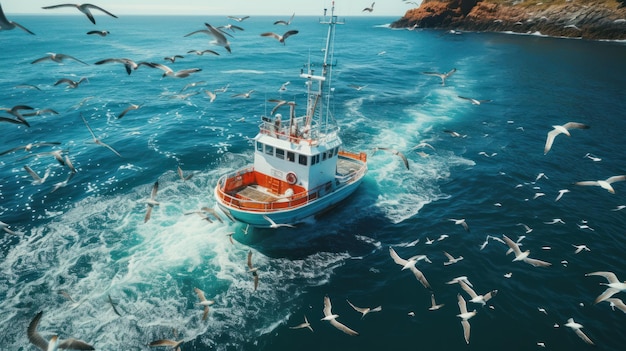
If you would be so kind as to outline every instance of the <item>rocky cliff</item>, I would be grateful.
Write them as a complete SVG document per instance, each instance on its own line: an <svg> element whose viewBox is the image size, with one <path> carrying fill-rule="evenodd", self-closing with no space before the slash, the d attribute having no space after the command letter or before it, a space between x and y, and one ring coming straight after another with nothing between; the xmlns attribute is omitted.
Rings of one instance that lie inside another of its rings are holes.
<svg viewBox="0 0 626 351"><path fill-rule="evenodd" d="M626 40L626 0L528 0L524 1L506 0L426 0L417 8L407 11L405 16L390 25L395 28L435 28L471 31L509 31L521 33L530 33L539 32L543 35L569 37L579 37L590 39Z"/></svg>

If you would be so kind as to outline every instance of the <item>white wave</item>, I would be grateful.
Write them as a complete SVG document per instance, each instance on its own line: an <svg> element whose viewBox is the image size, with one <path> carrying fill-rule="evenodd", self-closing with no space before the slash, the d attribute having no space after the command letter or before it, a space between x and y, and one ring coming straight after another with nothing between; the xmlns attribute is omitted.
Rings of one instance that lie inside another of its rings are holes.
<svg viewBox="0 0 626 351"><path fill-rule="evenodd" d="M6 323L25 326L8 332L2 341L7 349L19 349L23 344L25 327L38 311L44 311L40 329L65 337L72 336L91 342L98 350L144 350L146 343L158 338L173 338L172 329L180 332L179 338L190 340L200 337L208 344L217 337L223 338L226 333L230 345L242 344L262 333L267 333L285 321L298 296L308 287L327 283L335 270L350 256L346 253L317 253L300 260L270 258L253 249L253 263L259 268L260 284L256 293L246 263L249 248L237 242L231 244L226 234L232 230L243 236L238 224L203 221L199 216L184 216L185 212L212 205L207 195L207 184L212 184L222 170L213 170L185 182L179 181L171 171L160 177L160 188L157 197L161 204L154 208L151 220L143 222L146 206L143 200L150 192L150 183L136 188L129 193L111 197L89 197L79 202L46 224L31 229L7 254L0 267L3 274L0 278L0 306ZM207 321L202 321L202 309L197 303L194 286L204 290L208 298L216 300ZM109 294L123 315L118 317L107 302ZM67 291L77 303L72 303L59 296L58 291ZM226 346L212 345L222 350Z"/></svg>

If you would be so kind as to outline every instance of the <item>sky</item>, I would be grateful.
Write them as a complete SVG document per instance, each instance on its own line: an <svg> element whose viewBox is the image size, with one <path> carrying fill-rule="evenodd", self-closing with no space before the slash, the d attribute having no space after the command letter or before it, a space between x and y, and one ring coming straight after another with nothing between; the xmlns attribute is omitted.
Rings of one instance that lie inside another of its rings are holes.
<svg viewBox="0 0 626 351"><path fill-rule="evenodd" d="M231 15L235 16L256 15L266 15L290 17L292 13L304 16L308 15L317 16L322 15L324 7L330 9L332 0L90 0L92 4L99 6L116 15ZM402 17L407 10L417 7L414 2L409 4L402 0L382 0L376 1L372 12L363 12L363 9L372 5L372 0L335 0L335 14L342 16L383 16ZM69 8L43 10L43 6L71 3L73 1L61 0L5 0L0 2L5 14L58 14L79 13L77 9ZM421 0L415 1L420 4Z"/></svg>

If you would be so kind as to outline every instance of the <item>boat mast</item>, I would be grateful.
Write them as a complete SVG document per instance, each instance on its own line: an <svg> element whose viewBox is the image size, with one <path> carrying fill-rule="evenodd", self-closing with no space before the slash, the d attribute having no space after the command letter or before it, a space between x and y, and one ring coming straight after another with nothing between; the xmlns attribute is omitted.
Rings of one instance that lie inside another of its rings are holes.
<svg viewBox="0 0 626 351"><path fill-rule="evenodd" d="M325 135L328 129L330 114L330 96L332 92L330 88L331 84L332 69L334 54L335 24L344 24L337 21L337 17L334 13L334 1L332 1L331 12L330 16L327 20L327 9L324 9L324 20L319 23L329 25L327 35L325 48L323 49L324 53L324 57L322 67L322 75L318 76L314 75L314 71L309 60L307 74L301 74L301 77L309 79L308 86L308 92L309 98L308 100L306 125L309 127L319 107L319 126L326 128L322 131ZM326 96L323 95L325 83L329 87ZM313 81L317 81L317 90L313 92Z"/></svg>

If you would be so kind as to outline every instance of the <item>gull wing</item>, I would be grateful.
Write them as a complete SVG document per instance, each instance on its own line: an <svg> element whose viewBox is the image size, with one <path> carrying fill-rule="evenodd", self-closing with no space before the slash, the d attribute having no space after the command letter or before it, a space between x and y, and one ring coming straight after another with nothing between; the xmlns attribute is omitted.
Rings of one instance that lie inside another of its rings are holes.
<svg viewBox="0 0 626 351"><path fill-rule="evenodd" d="M469 321L465 320L461 320L461 323L463 327L464 335L465 340L467 344L469 344L470 332L470 326Z"/></svg>
<svg viewBox="0 0 626 351"><path fill-rule="evenodd" d="M158 191L158 187L159 187L158 181L155 181L155 182L152 188L151 194L151 198L153 201L156 197Z"/></svg>
<svg viewBox="0 0 626 351"><path fill-rule="evenodd" d="M626 313L626 305L621 299L617 298L609 298L605 300L610 303L612 307L616 307L623 312Z"/></svg>
<svg viewBox="0 0 626 351"><path fill-rule="evenodd" d="M413 265L408 268L413 272L415 276L422 284L425 288L429 289L431 288L423 273Z"/></svg>
<svg viewBox="0 0 626 351"><path fill-rule="evenodd" d="M252 252L251 249L248 253L247 258L247 265L250 270L254 269L253 268L252 261Z"/></svg>
<svg viewBox="0 0 626 351"><path fill-rule="evenodd" d="M593 345L594 345L593 341L580 329L576 329L575 332L580 338L588 344Z"/></svg>
<svg viewBox="0 0 626 351"><path fill-rule="evenodd" d="M598 296L594 302L594 304L596 304L602 301L606 300L611 297L615 294L621 291L618 289L611 288L609 287L600 295Z"/></svg>
<svg viewBox="0 0 626 351"><path fill-rule="evenodd" d="M43 350L48 350L48 341L43 338L37 331L37 327L40 320L43 312L38 312L30 323L27 329L27 336L30 342L34 345Z"/></svg>
<svg viewBox="0 0 626 351"><path fill-rule="evenodd" d="M598 272L594 272L586 274L586 276L601 276L608 280L609 283L619 283L619 281L617 277L613 272L601 271L596 271Z"/></svg>
<svg viewBox="0 0 626 351"><path fill-rule="evenodd" d="M478 296L473 289L466 284L463 280L459 280L459 283L463 290L467 292L470 296L472 299L478 297Z"/></svg>
<svg viewBox="0 0 626 351"><path fill-rule="evenodd" d="M466 302L460 294L457 294L458 305L460 310L460 311L461 314L465 314L469 311L467 311Z"/></svg>
<svg viewBox="0 0 626 351"><path fill-rule="evenodd" d="M331 307L332 309L332 307L330 299L328 296L325 296L324 299L324 305L323 312L325 317L333 316L332 315Z"/></svg>
<svg viewBox="0 0 626 351"><path fill-rule="evenodd" d="M569 122L563 125L562 126L567 129L587 129L591 128L589 126L582 123L574 122Z"/></svg>
<svg viewBox="0 0 626 351"><path fill-rule="evenodd" d="M68 338L70 339L66 339L59 342L58 347L60 349L85 350L95 350L94 347L87 343L83 341L72 338Z"/></svg>
<svg viewBox="0 0 626 351"><path fill-rule="evenodd" d="M551 263L540 260L527 257L523 259L523 261L536 267L545 267L553 265Z"/></svg>
<svg viewBox="0 0 626 351"><path fill-rule="evenodd" d="M404 267L408 262L408 261L399 257L395 250L391 247L390 246L389 251L390 255L392 259L393 259L395 263Z"/></svg>
<svg viewBox="0 0 626 351"><path fill-rule="evenodd" d="M554 129L547 133L547 137L544 149L544 155L548 153L550 150L553 144L555 137L561 133L562 132L557 129Z"/></svg>
<svg viewBox="0 0 626 351"><path fill-rule="evenodd" d="M611 183L619 181L625 181L626 179L626 175L620 175L618 176L613 176L607 179L606 178L606 182L610 184Z"/></svg>
<svg viewBox="0 0 626 351"><path fill-rule="evenodd" d="M24 164L24 169L29 173L35 182L41 182L42 180L40 176L32 170L29 166L25 165Z"/></svg>
<svg viewBox="0 0 626 351"><path fill-rule="evenodd" d="M347 303L356 311L362 314L365 314L369 312L370 311L366 308L361 308L354 305L348 300L346 298Z"/></svg>
<svg viewBox="0 0 626 351"><path fill-rule="evenodd" d="M358 335L358 332L355 331L351 329L343 324L339 322L335 319L331 319L329 323L338 329L349 335L354 336Z"/></svg>
<svg viewBox="0 0 626 351"><path fill-rule="evenodd" d="M516 256L518 256L522 254L518 244L513 241L505 235L503 235L503 238L505 242L510 249L512 249Z"/></svg>
<svg viewBox="0 0 626 351"><path fill-rule="evenodd" d="M171 347L175 349L177 347L183 342L183 340L179 341L170 340L166 339L160 339L162 340L157 340L152 342L147 345L150 346L167 346Z"/></svg>

